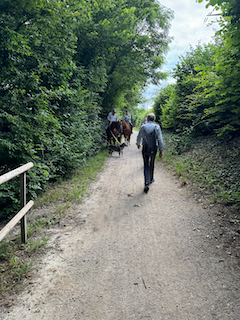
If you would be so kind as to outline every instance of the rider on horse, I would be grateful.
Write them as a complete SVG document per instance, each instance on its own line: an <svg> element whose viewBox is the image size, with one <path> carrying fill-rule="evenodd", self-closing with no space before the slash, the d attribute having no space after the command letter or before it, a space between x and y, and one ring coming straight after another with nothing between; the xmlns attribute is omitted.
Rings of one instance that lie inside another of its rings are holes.
<svg viewBox="0 0 240 320"><path fill-rule="evenodd" d="M115 107L111 113L110 111L107 117L108 121L109 119L109 124L107 124L107 127L106 125L105 130L107 130L113 121L114 122L118 121L118 115L116 114L116 110Z"/></svg>
<svg viewBox="0 0 240 320"><path fill-rule="evenodd" d="M116 121L118 121L118 115L116 113L116 109L114 108L112 112L109 113L107 118L109 121L111 125L111 122Z"/></svg>
<svg viewBox="0 0 240 320"><path fill-rule="evenodd" d="M129 122L130 128L131 126L131 130L132 132L132 128L133 126L131 122L131 115L130 115L128 110L127 110L125 115L124 116L123 120L125 120L128 124Z"/></svg>

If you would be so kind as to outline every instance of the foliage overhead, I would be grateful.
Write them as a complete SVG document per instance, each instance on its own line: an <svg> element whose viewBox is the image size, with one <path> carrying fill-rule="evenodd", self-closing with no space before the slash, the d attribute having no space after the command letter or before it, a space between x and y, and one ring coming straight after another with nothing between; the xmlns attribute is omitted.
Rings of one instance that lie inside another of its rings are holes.
<svg viewBox="0 0 240 320"><path fill-rule="evenodd" d="M29 161L34 161L34 167L30 172L28 188L32 197L45 188L48 183L78 167L90 156L100 149L105 140L104 131L104 122L107 114L113 106L117 108L119 114L123 115L127 109L137 118L136 104L140 101L139 92L148 79L155 83L165 75L160 71L170 39L168 35L172 13L154 0L66 0L14 0L10 1L0 0L0 146L0 175ZM0 206L5 208L5 213L14 212L19 206L18 194L19 189L17 180L0 186Z"/></svg>

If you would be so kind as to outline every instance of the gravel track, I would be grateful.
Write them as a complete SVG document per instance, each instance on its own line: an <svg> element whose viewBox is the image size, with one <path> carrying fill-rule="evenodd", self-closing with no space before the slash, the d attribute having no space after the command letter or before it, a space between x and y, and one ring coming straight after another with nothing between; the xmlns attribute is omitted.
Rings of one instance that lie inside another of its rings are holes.
<svg viewBox="0 0 240 320"><path fill-rule="evenodd" d="M240 320L240 269L235 257L229 255L222 249L218 239L214 237L213 231L218 231L218 217L198 203L160 163L156 164L155 181L151 186L148 194L143 193L143 165L141 153L135 146L136 132L133 133L131 146L124 149L124 156L120 158L116 152L107 161L97 180L90 186L91 196L86 196L83 203L74 208L66 227L62 226L52 229L51 243L56 247L49 250L39 266L32 282L10 310L0 312L0 319L11 320L44 320L128 320L132 319L161 320L217 320Z"/></svg>

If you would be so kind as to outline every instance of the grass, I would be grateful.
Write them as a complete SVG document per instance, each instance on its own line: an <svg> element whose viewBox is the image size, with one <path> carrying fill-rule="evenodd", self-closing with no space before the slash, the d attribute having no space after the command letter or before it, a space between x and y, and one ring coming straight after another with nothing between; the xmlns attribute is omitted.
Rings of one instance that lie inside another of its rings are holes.
<svg viewBox="0 0 240 320"><path fill-rule="evenodd" d="M191 140L191 144L178 155L172 142L171 134L163 132L165 151L161 160L169 170L172 170L179 179L182 185L184 185L190 182L206 195L211 203L219 202L225 205L230 205L239 208L240 204L240 151L239 147L240 138L236 137L228 140L221 140L215 136L207 137L202 136Z"/></svg>
<svg viewBox="0 0 240 320"><path fill-rule="evenodd" d="M178 161L177 163L176 161L175 168L175 172L178 177L181 177L186 168L184 163L180 161Z"/></svg>
<svg viewBox="0 0 240 320"><path fill-rule="evenodd" d="M42 239L43 238L38 239L34 239L34 240L29 242L26 246L25 248L27 252L32 252L37 250L45 246L49 239L50 238L45 237Z"/></svg>
<svg viewBox="0 0 240 320"><path fill-rule="evenodd" d="M27 274L31 269L32 265L32 260L27 257L19 257L18 254L22 248L20 241L20 237L16 237L11 240L5 239L1 242L0 249L0 275L1 293L4 298L6 292L12 289L18 283L25 278Z"/></svg>
<svg viewBox="0 0 240 320"><path fill-rule="evenodd" d="M54 185L48 188L35 202L34 208L28 215L28 224L27 228L28 240L27 244L21 244L20 232L13 234L9 234L0 244L0 275L1 295L3 299L20 289L25 279L27 279L34 265L33 261L31 257L42 252L47 249L48 238L46 234L47 229L61 221L66 214L67 209L73 204L81 203L86 192L88 186L96 177L99 171L103 166L108 154L106 147L94 157L89 158L85 165L77 170L64 180L58 182ZM55 211L41 211L40 208L48 205L53 206ZM36 214L39 209L40 214Z"/></svg>
<svg viewBox="0 0 240 320"><path fill-rule="evenodd" d="M107 156L107 150L106 148L103 150L94 157L88 159L88 161L81 169L77 170L69 177L66 180L57 182L57 185L50 187L42 196L37 199L36 204L38 206L42 206L47 203L55 203L61 201L68 207L70 202L81 203L81 202L86 191L87 186L96 178L97 173L103 165Z"/></svg>
<svg viewBox="0 0 240 320"><path fill-rule="evenodd" d="M30 260L23 260L18 257L14 256L16 257L12 257L9 262L9 268L11 268L12 273L13 281L20 281L24 275L26 275L31 269L33 262Z"/></svg>

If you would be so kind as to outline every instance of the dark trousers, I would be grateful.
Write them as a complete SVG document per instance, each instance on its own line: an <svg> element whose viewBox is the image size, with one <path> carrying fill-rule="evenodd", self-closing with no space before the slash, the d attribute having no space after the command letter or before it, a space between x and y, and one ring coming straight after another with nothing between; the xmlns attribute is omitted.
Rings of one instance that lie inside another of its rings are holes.
<svg viewBox="0 0 240 320"><path fill-rule="evenodd" d="M153 179L154 171L154 167L155 159L157 151L150 155L145 154L144 149L142 153L144 165L144 174L145 186L148 185L150 185L150 183Z"/></svg>

